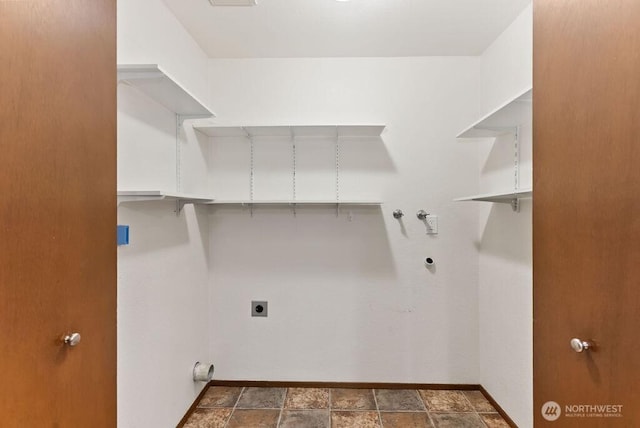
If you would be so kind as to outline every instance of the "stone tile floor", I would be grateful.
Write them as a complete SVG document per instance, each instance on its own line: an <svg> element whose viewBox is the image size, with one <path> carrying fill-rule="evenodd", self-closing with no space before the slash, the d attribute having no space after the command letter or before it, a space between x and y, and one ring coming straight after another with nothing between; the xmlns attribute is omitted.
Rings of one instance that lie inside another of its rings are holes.
<svg viewBox="0 0 640 428"><path fill-rule="evenodd" d="M359 389L319 388L273 388L212 386L208 389L185 425L186 428L360 428L500 428L509 426L479 391Z"/></svg>

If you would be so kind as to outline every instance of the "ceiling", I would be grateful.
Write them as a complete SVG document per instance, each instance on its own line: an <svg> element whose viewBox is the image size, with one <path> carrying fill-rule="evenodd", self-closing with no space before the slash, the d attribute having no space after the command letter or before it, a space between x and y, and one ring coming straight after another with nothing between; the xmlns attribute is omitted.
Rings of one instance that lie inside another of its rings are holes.
<svg viewBox="0 0 640 428"><path fill-rule="evenodd" d="M208 0L163 0L208 55L214 58L329 57L372 57L462 55L479 55L513 20L532 0L353 0L347 1L325 0L258 0L258 5L253 7L212 7Z"/></svg>

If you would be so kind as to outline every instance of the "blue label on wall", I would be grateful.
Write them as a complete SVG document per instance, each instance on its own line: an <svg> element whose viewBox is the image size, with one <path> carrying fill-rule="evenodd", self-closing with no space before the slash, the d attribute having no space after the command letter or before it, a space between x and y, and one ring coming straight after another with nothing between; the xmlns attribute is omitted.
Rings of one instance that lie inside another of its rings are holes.
<svg viewBox="0 0 640 428"><path fill-rule="evenodd" d="M118 225L117 228L117 245L119 246L124 245L128 245L129 243L129 225Z"/></svg>

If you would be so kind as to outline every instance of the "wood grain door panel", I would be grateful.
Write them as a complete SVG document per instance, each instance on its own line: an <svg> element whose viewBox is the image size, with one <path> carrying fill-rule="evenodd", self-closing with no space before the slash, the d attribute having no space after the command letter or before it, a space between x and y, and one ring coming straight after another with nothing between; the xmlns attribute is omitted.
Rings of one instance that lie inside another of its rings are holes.
<svg viewBox="0 0 640 428"><path fill-rule="evenodd" d="M533 246L534 262L534 411L536 426L640 426L640 344L636 334L640 321L640 2L636 0L603 1L599 0L535 0L534 5L534 75L533 108L534 168ZM566 405L623 405L621 417L584 417L567 415ZM551 422L542 417L541 406L551 400L558 403L563 413L559 421ZM570 349L569 342L572 337L596 341L596 349L579 354Z"/></svg>
<svg viewBox="0 0 640 428"><path fill-rule="evenodd" d="M4 427L77 427L86 426L113 427L116 423L116 255L115 234L116 212L116 99L115 0L70 1L53 0L41 2L21 1L0 2L0 116L2 120L0 127L0 186L2 198L1 223L4 242L0 247L0 322L2 326L1 355L3 373L0 391L0 425ZM62 336L72 330L82 333L82 342L73 350L61 343Z"/></svg>

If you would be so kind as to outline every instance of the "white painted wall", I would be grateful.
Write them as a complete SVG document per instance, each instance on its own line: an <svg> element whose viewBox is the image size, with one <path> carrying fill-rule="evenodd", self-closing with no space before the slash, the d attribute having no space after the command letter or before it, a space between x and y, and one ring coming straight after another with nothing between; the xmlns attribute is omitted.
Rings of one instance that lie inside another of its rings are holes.
<svg viewBox="0 0 640 428"><path fill-rule="evenodd" d="M480 77L480 113L479 117L510 99L515 94L531 87L533 79L533 58L532 54L533 38L533 12L532 5L529 5L514 21L485 51L481 56Z"/></svg>
<svg viewBox="0 0 640 428"><path fill-rule="evenodd" d="M341 198L378 198L385 202L382 208L343 208L337 218L334 208L299 208L295 218L290 208L255 208L252 217L247 209L228 207L213 208L210 217L211 288L209 333L218 379L459 383L479 383L478 348L477 251L478 207L451 202L455 197L478 192L478 146L457 143L454 136L477 114L479 58L435 58L210 60L211 99L219 115L216 123L248 125L385 123L388 127L379 141L341 142ZM239 199L249 197L249 143L219 139L211 142L211 188L219 199ZM299 141L298 146L298 199L332 197L334 159L332 141ZM291 196L291 154L288 141L255 141L256 199ZM440 235L430 238L415 214L420 208L439 215ZM269 318L250 318L250 300L269 300ZM422 265L426 255L436 258L437 265L431 272ZM407 214L400 223L391 216L397 207Z"/></svg>
<svg viewBox="0 0 640 428"><path fill-rule="evenodd" d="M175 426L204 385L191 380L191 371L196 360L209 361L208 328L208 214L204 208L189 206L178 216L174 213L174 205L169 202L142 202L120 204L118 211L118 223L130 225L131 244L118 249L118 427L129 428ZM198 193L206 190L206 152L209 145L200 143L190 127L186 126L180 137L183 171L181 185L176 184L176 122L175 115L126 84L118 84L118 188L125 190L162 190L175 191L178 186L184 192ZM127 0L118 2L118 63L158 63L199 98L206 102L208 95L206 56L160 0Z"/></svg>
<svg viewBox="0 0 640 428"><path fill-rule="evenodd" d="M207 57L183 26L166 6L162 0L119 0L117 6L118 10L117 21L117 58L119 63L159 64L205 104L208 102L207 81Z"/></svg>
<svg viewBox="0 0 640 428"><path fill-rule="evenodd" d="M532 310L532 207L530 199L522 202L520 213L514 213L509 205L480 203L479 272L480 382L520 427L533 427ZM514 22L481 56L480 117L532 85L532 8L528 7ZM512 189L514 184L513 137L505 136L492 141L476 141L480 148L480 193ZM532 143L531 110L522 104L519 114L519 121L522 125L520 147L520 188L530 187L532 183Z"/></svg>

